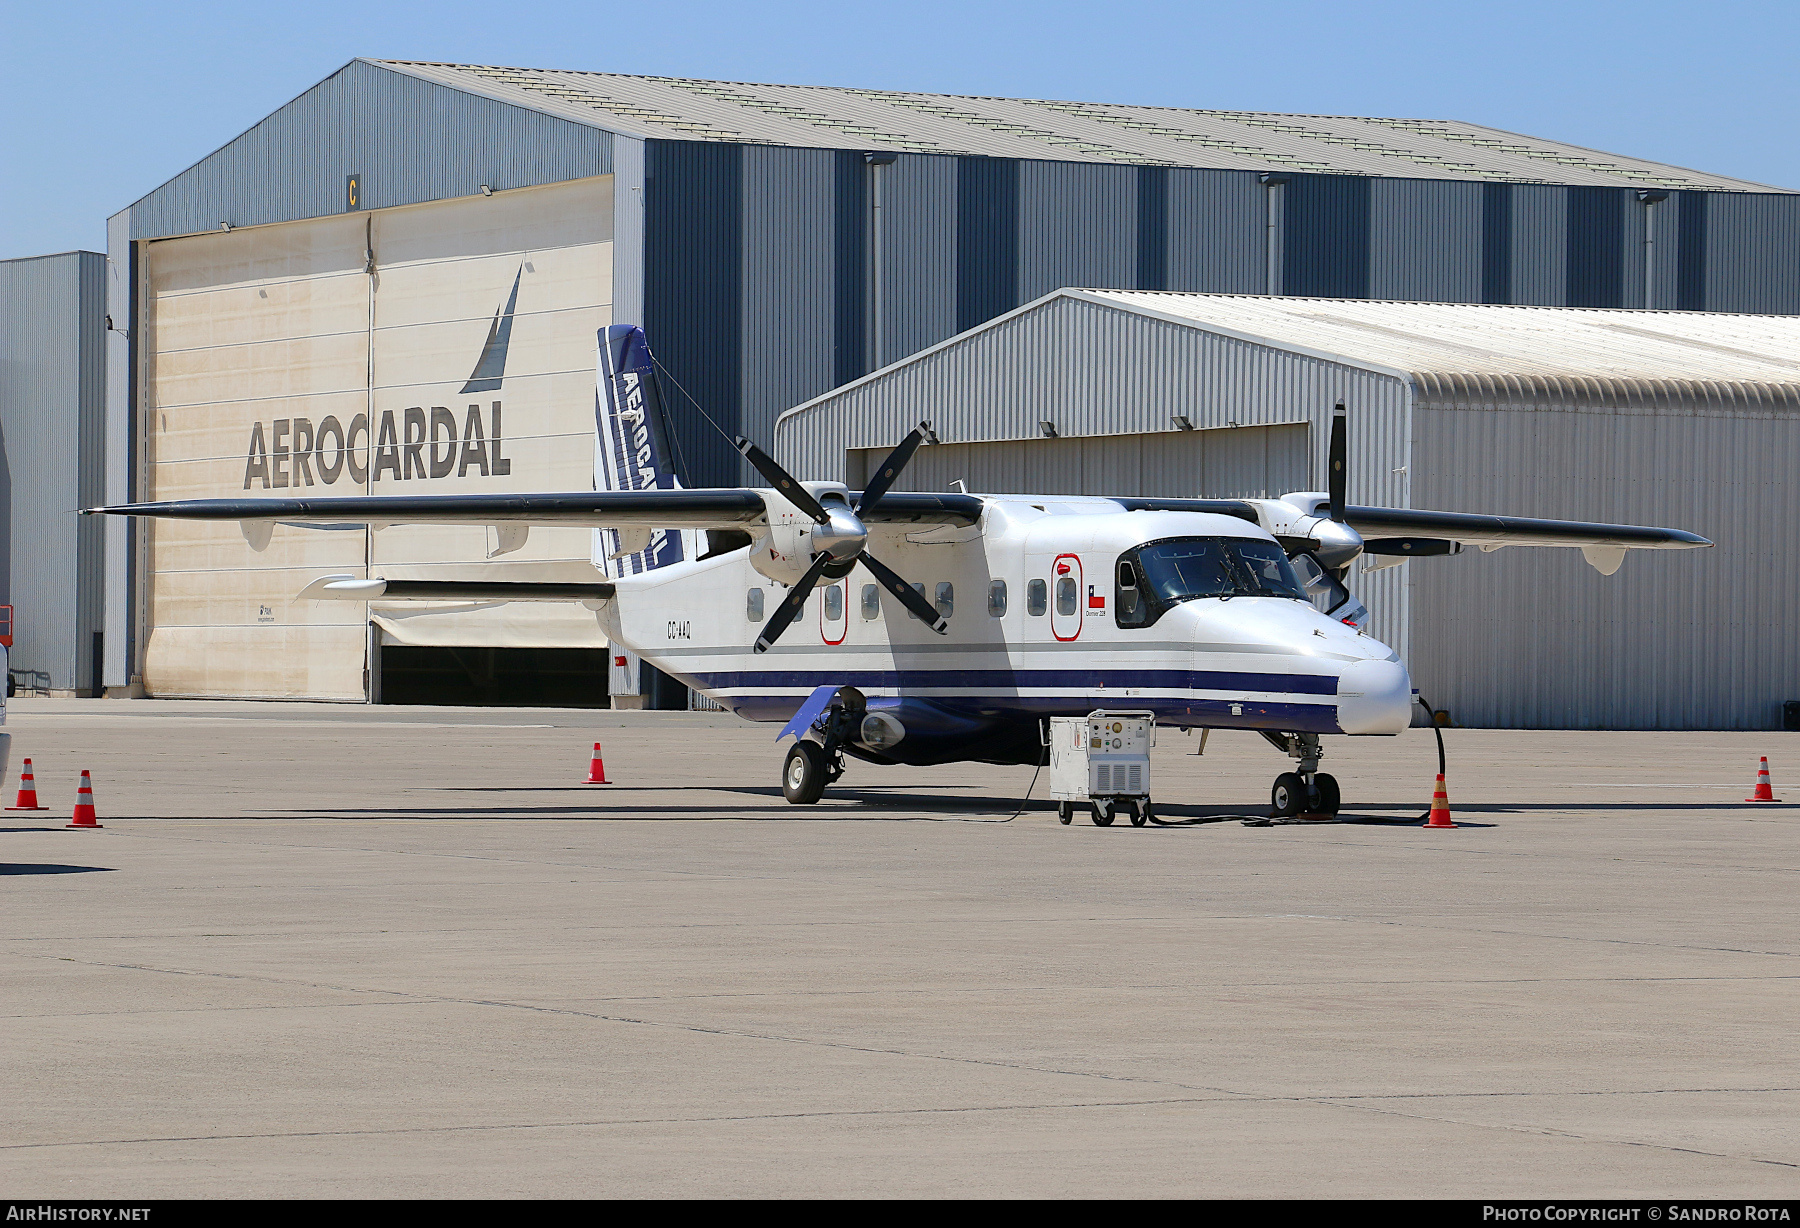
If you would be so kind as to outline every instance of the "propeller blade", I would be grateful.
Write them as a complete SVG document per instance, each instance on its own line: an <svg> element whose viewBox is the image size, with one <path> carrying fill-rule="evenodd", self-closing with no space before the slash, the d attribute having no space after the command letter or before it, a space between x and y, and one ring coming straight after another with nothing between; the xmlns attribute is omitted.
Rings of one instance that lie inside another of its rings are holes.
<svg viewBox="0 0 1800 1228"><path fill-rule="evenodd" d="M936 610L933 604L895 572L865 552L858 556L858 561L870 571L880 583L934 631L941 635L947 632L948 622Z"/></svg>
<svg viewBox="0 0 1800 1228"><path fill-rule="evenodd" d="M797 584L791 588L773 613L766 621L754 645L754 652L762 653L775 643L795 619L804 603L826 568L834 561L828 553L820 553Z"/></svg>
<svg viewBox="0 0 1800 1228"><path fill-rule="evenodd" d="M1329 519L1335 522L1343 522L1346 497L1347 467L1347 428L1345 406L1340 403L1335 406L1329 442L1328 471Z"/></svg>
<svg viewBox="0 0 1800 1228"><path fill-rule="evenodd" d="M891 487L914 453L927 437L930 423L922 422L914 429L891 451L873 477L865 486L856 509L859 515L873 507Z"/></svg>
<svg viewBox="0 0 1800 1228"><path fill-rule="evenodd" d="M780 494L819 524L828 523L829 516L815 498L783 469L774 459L747 438L740 436L735 438L734 445L750 464L771 483Z"/></svg>

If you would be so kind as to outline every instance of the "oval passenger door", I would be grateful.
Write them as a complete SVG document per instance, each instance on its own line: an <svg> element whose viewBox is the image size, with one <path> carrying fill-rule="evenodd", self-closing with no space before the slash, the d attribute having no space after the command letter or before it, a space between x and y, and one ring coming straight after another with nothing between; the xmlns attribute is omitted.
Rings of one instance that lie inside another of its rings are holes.
<svg viewBox="0 0 1800 1228"><path fill-rule="evenodd" d="M1057 640L1066 642L1075 640L1080 636L1084 613L1084 595L1082 567L1079 557L1073 554L1063 554L1054 559L1049 580L1050 619L1052 631Z"/></svg>

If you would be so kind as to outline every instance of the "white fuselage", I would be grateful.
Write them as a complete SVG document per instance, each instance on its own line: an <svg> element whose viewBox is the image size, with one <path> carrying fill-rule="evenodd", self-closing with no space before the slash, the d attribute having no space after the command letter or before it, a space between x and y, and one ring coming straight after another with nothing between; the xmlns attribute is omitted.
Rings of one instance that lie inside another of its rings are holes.
<svg viewBox="0 0 1800 1228"><path fill-rule="evenodd" d="M1148 708L1166 725L1319 733L1393 734L1409 725L1412 701L1408 676L1394 651L1297 599L1268 597L1206 598L1181 602L1148 628L1121 627L1115 617L1115 565L1122 552L1149 541L1198 536L1272 540L1262 529L1236 517L1200 513L1127 511L1098 498L990 496L979 524L965 528L874 527L869 551L949 611L947 635L935 635L859 568L814 590L797 621L766 654L750 650L764 621L786 591L751 565L752 548L622 579L600 615L610 635L665 672L753 721L786 721L818 686L854 686L871 700L916 699L974 717L1003 719L1082 714L1098 708Z"/></svg>

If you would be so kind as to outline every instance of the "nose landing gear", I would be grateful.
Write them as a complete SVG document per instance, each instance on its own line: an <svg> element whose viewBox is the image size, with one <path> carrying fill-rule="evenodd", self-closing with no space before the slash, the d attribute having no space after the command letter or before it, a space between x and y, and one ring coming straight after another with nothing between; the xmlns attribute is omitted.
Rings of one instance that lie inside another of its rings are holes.
<svg viewBox="0 0 1800 1228"><path fill-rule="evenodd" d="M1333 816L1338 813L1341 801L1338 784L1334 777L1316 770L1322 752L1317 734L1287 734L1264 731L1263 736L1284 753L1297 761L1297 771L1284 772L1275 779L1271 789L1271 811L1273 817L1290 817L1296 815Z"/></svg>

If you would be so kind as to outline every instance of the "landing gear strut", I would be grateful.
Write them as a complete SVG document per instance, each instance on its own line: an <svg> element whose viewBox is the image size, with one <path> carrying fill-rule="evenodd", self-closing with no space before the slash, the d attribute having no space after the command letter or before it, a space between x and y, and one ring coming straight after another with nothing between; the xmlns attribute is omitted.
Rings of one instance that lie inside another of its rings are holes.
<svg viewBox="0 0 1800 1228"><path fill-rule="evenodd" d="M1322 751L1318 735L1306 733L1291 734L1262 731L1264 737L1279 750L1296 760L1298 770L1280 774L1271 787L1271 811L1273 817L1287 817L1300 814L1329 816L1337 814L1341 802L1338 784L1333 776L1317 770Z"/></svg>
<svg viewBox="0 0 1800 1228"><path fill-rule="evenodd" d="M865 713L861 692L847 687L841 689L833 703L789 749L782 768L781 781L784 797L790 804L811 805L819 801L826 787L841 777L844 771L844 758L841 748Z"/></svg>

